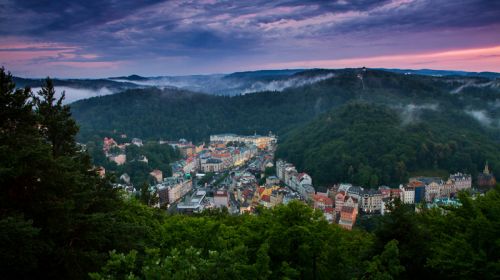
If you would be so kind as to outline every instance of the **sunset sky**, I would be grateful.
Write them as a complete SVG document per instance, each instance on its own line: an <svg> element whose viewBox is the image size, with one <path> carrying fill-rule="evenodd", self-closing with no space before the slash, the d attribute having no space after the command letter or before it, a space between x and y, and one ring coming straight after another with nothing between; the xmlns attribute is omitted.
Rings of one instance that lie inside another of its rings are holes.
<svg viewBox="0 0 500 280"><path fill-rule="evenodd" d="M17 76L30 77L104 77L135 74L147 76L220 73L259 69L373 67L422 69L421 68L500 72L500 0L416 0L260 1L162 1L88 0L84 1L0 0L0 64Z"/></svg>

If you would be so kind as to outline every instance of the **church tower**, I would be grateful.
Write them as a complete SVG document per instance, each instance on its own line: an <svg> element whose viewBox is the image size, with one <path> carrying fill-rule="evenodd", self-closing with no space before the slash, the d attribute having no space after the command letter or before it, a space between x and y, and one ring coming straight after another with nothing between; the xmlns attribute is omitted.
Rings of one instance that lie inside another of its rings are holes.
<svg viewBox="0 0 500 280"><path fill-rule="evenodd" d="M489 169L488 162L486 162L485 167L483 173L484 174L485 174L489 175L490 173Z"/></svg>

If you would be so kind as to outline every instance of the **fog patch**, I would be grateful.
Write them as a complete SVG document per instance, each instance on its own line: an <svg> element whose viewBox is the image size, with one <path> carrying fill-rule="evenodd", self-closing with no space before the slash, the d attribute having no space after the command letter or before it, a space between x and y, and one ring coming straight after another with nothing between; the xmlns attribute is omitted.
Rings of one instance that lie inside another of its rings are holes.
<svg viewBox="0 0 500 280"><path fill-rule="evenodd" d="M465 113L469 115L475 119L481 124L485 126L489 126L493 123L493 119L489 117L486 111L482 110L465 110Z"/></svg>
<svg viewBox="0 0 500 280"><path fill-rule="evenodd" d="M263 82L261 81L253 83L250 87L242 90L242 94L265 91L282 91L287 88L295 87L299 87L315 83L324 80L334 77L336 75L333 73L327 73L329 74L317 76L309 78L299 77L294 77L289 79L283 80L275 80L268 82Z"/></svg>
<svg viewBox="0 0 500 280"><path fill-rule="evenodd" d="M111 94L116 93L105 86L99 89L95 90L94 89L76 88L61 86L55 86L56 94L56 98L60 97L63 91L65 92L65 99L63 100L63 104L68 104L74 102L78 100L84 99L97 96L102 96ZM42 89L40 87L32 88L32 92L36 94Z"/></svg>
<svg viewBox="0 0 500 280"><path fill-rule="evenodd" d="M401 111L400 115L402 121L402 125L408 125L414 123L416 123L420 121L420 117L423 111L426 110L437 111L437 110L439 106L438 104L415 104L411 103L413 104L408 104L405 106L398 106L398 107Z"/></svg>
<svg viewBox="0 0 500 280"><path fill-rule="evenodd" d="M466 83L451 91L450 92L450 93L455 94L460 93L463 89L468 87L485 88L485 87L498 88L499 86L498 84L493 81L488 82L484 83L475 83L475 81L467 81Z"/></svg>

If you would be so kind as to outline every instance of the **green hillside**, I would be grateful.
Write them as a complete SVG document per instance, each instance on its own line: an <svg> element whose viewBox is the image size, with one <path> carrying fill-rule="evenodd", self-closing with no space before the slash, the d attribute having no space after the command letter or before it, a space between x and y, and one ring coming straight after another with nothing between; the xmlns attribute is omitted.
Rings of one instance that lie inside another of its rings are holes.
<svg viewBox="0 0 500 280"><path fill-rule="evenodd" d="M422 108L418 110L419 116L411 121L407 120L407 109L356 102L341 107L325 114L306 125L292 130L278 146L277 156L293 162L299 169L309 172L318 184L328 184L342 182L350 182L365 186L377 186L381 184L394 185L407 181L409 174L416 174L425 170L444 170L448 172L465 172L475 174L482 169L486 160L497 172L500 165L500 152L497 141L489 137L486 129L460 111L434 108Z"/></svg>

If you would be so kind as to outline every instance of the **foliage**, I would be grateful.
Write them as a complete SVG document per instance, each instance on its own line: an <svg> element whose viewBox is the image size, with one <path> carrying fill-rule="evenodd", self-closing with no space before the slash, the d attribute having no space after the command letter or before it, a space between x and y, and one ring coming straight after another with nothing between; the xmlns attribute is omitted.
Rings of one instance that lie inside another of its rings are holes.
<svg viewBox="0 0 500 280"><path fill-rule="evenodd" d="M133 198L124 199L122 193L112 187L109 178L100 178L93 169L89 156L76 148L74 126L66 108L46 94L37 97L28 89L15 90L11 75L0 69L0 248L0 269L3 279L35 278L66 279L145 279L218 279L412 279L433 278L496 279L500 273L500 251L498 237L500 233L500 186L481 196L473 198L463 192L459 197L462 206L456 207L424 209L418 214L412 208L397 201L389 209L390 213L380 218L372 233L358 230L347 231L334 224L328 224L321 213L298 201L270 209L258 208L256 215L231 216L226 212L211 212L192 216L178 215L169 216L164 211L148 207ZM43 92L54 92L48 80ZM142 201L146 202L146 190Z"/></svg>
<svg viewBox="0 0 500 280"><path fill-rule="evenodd" d="M363 102L356 102L345 105L318 118L312 122L289 133L284 141L278 146L277 157L282 157L295 164L299 170L304 170L312 175L317 185L345 182L349 182L364 186L397 185L408 180L409 173L418 174L424 170L445 170L449 172L460 172L476 174L481 170L487 160L496 171L500 166L500 152L497 141L481 133L482 129L476 124L465 121L457 123L461 116L452 112L440 113L425 109L419 122L405 125L397 111L386 107Z"/></svg>

